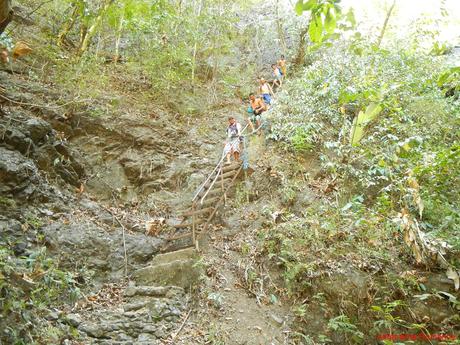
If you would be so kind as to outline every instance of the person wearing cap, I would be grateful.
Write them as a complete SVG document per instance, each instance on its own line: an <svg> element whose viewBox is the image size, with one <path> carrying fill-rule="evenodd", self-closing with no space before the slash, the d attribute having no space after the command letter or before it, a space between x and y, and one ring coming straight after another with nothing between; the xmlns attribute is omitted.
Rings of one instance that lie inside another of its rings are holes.
<svg viewBox="0 0 460 345"><path fill-rule="evenodd" d="M239 160L240 152L240 144L241 130L242 132L241 125L236 120L233 116L228 117L227 137L224 148L224 154L226 158L228 165L231 161L230 160L233 153L235 162Z"/></svg>

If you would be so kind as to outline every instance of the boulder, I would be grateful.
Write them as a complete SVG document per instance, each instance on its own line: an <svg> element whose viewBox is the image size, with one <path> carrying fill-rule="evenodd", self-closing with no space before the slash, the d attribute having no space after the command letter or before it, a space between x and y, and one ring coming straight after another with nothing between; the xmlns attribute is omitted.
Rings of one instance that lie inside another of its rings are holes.
<svg viewBox="0 0 460 345"><path fill-rule="evenodd" d="M12 151L2 147L0 147L0 193L13 193L24 190L32 183L38 181L37 169L34 163L30 159L26 158L16 151ZM34 189L28 189L28 193L32 193Z"/></svg>
<svg viewBox="0 0 460 345"><path fill-rule="evenodd" d="M98 278L104 278L104 273L110 276L117 277L121 276L124 272L124 257L123 236L120 228L116 228L110 233L88 219L79 223L63 224L59 222L53 223L43 228L50 250L61 253L61 260L71 266L75 265L76 258L80 258L82 264L86 264L90 268L98 270L99 272ZM156 253L160 250L162 243L161 239L140 235L134 235L125 233L125 241L129 267L136 266L147 261Z"/></svg>
<svg viewBox="0 0 460 345"><path fill-rule="evenodd" d="M187 289L198 285L203 272L202 268L197 265L197 254L195 250L187 249L159 255L152 260L149 266L138 270L133 273L133 278L138 285L165 286L178 286Z"/></svg>
<svg viewBox="0 0 460 345"><path fill-rule="evenodd" d="M163 241L157 238L153 237L141 236L138 234L126 234L125 237L126 243L126 247L129 257L136 262L145 262L152 258L152 256L156 254L160 251Z"/></svg>
<svg viewBox="0 0 460 345"><path fill-rule="evenodd" d="M5 130L4 137L4 141L12 150L17 150L23 154L33 150L34 146L33 141L22 132L20 130L13 128L9 128Z"/></svg>
<svg viewBox="0 0 460 345"><path fill-rule="evenodd" d="M46 136L48 134L52 131L52 129L51 125L47 122L43 120L37 118L33 118L26 121L25 126L25 127L29 133L29 136L32 140L36 144L43 140Z"/></svg>

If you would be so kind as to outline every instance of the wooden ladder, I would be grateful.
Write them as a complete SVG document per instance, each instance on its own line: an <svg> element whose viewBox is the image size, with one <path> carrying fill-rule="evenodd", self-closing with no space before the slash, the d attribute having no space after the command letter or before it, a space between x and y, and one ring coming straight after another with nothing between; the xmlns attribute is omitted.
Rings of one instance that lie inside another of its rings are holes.
<svg viewBox="0 0 460 345"><path fill-rule="evenodd" d="M189 230L184 233L171 236L167 241L169 242L180 239L191 238L191 243L185 247L195 246L199 251L199 240L200 236L207 232L209 225L220 207L226 203L227 195L233 185L240 175L243 168L242 162L234 162L230 164L224 164L223 157L210 174L205 181L199 188L193 197L191 206L181 213L182 221L178 224L174 226L176 233L182 229Z"/></svg>

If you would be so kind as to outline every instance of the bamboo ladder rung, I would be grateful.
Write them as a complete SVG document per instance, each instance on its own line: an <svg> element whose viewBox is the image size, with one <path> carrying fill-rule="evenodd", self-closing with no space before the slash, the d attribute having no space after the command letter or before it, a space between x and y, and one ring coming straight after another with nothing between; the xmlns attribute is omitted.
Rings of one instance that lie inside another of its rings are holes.
<svg viewBox="0 0 460 345"><path fill-rule="evenodd" d="M185 228L193 226L193 221L188 223L183 223L174 225L173 227L177 229L180 228ZM202 224L206 222L206 219L196 219L194 223L196 225Z"/></svg>
<svg viewBox="0 0 460 345"><path fill-rule="evenodd" d="M209 208L196 209L195 211L191 210L192 209L182 212L182 216L185 217L189 217L193 215L199 215L214 211L212 207L207 207Z"/></svg>
<svg viewBox="0 0 460 345"><path fill-rule="evenodd" d="M208 194L205 196L207 197L211 194L215 194L215 192L214 191L218 189L221 190L222 188L222 179L219 177L211 188L211 186L209 186L201 192L200 193L198 196L200 199L204 194ZM226 184L231 181L234 176L232 173L231 178L225 178L223 182Z"/></svg>
<svg viewBox="0 0 460 345"><path fill-rule="evenodd" d="M215 203L221 198L219 197L212 197L214 198L206 199L204 200L203 203L198 204L201 205L203 207L212 205L213 209L215 205Z"/></svg>
<svg viewBox="0 0 460 345"><path fill-rule="evenodd" d="M238 176L242 169L242 166L240 166L240 167L237 174L236 173L232 180L231 178L231 183L229 184L221 197L215 199L218 199L216 204L215 204L213 212L212 212L206 220L203 232L206 232L207 229L209 224L213 218L217 211L217 210L222 202L224 201L226 193L227 193L232 186L234 182Z"/></svg>
<svg viewBox="0 0 460 345"><path fill-rule="evenodd" d="M221 186L216 183L214 187L208 190L210 191L207 193L207 197L214 196L222 193ZM199 205L198 203L197 208ZM203 194L204 196L204 193ZM201 196L202 198L202 195Z"/></svg>
<svg viewBox="0 0 460 345"><path fill-rule="evenodd" d="M191 237L193 236L193 233L191 232L188 232L181 234L167 238L166 241L168 242L180 239ZM196 235L201 235L202 232L197 230ZM190 246L192 246L191 244Z"/></svg>
<svg viewBox="0 0 460 345"><path fill-rule="evenodd" d="M222 174L222 175L219 176L219 178L224 178L224 179L229 177L233 177L235 175L236 171L237 170L233 170L228 172Z"/></svg>
<svg viewBox="0 0 460 345"><path fill-rule="evenodd" d="M191 232L188 232L181 234L167 238L167 242L172 241L184 238L191 237L192 237L193 233Z"/></svg>
<svg viewBox="0 0 460 345"><path fill-rule="evenodd" d="M224 184L232 181L232 178L227 178L223 180L223 182ZM213 181L211 181L209 182L205 185L206 190L210 187ZM219 180L214 183L216 184L220 184L221 182L220 178Z"/></svg>
<svg viewBox="0 0 460 345"><path fill-rule="evenodd" d="M241 164L242 163L237 163L239 164L234 164L226 166L223 166L222 169L223 173L225 173L231 171L237 171L239 168Z"/></svg>

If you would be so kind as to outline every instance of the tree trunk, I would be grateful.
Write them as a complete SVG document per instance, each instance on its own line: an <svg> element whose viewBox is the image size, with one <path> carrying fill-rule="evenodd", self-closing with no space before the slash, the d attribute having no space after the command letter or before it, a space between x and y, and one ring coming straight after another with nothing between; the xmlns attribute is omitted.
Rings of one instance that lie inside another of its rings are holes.
<svg viewBox="0 0 460 345"><path fill-rule="evenodd" d="M378 49L380 46L385 33L389 20L393 10L396 4L396 0L393 0L393 4L391 6L388 10L386 14L386 16L382 29L378 38L377 45Z"/></svg>
<svg viewBox="0 0 460 345"><path fill-rule="evenodd" d="M192 64L191 79L191 83L193 87L194 85L195 75L196 61L197 45L197 41L195 40L193 52L192 59Z"/></svg>
<svg viewBox="0 0 460 345"><path fill-rule="evenodd" d="M13 13L11 0L0 0L0 34L2 34L6 28L9 23L10 23L13 17Z"/></svg>
<svg viewBox="0 0 460 345"><path fill-rule="evenodd" d="M287 53L287 48L285 35L284 30L280 16L279 11L279 0L276 0L276 22L279 40L280 40L280 44L283 56L284 55Z"/></svg>
<svg viewBox="0 0 460 345"><path fill-rule="evenodd" d="M196 62L197 48L197 38L195 38L194 41L194 46L192 58L192 62L191 81L192 87L194 87L195 79ZM199 3L196 13L196 15L197 17L201 15L202 9L204 4L204 0L200 0Z"/></svg>
<svg viewBox="0 0 460 345"><path fill-rule="evenodd" d="M98 15L91 26L88 28L82 37L81 44L79 50L79 55L83 55L87 50L96 31L103 19L105 13L109 8L114 1L115 0L106 0L103 6L99 12Z"/></svg>
<svg viewBox="0 0 460 345"><path fill-rule="evenodd" d="M303 65L305 61L305 57L306 43L307 41L306 36L308 32L309 28L308 24L307 27L303 29L300 33L299 38L299 45L297 51L296 57L294 61L294 64L299 66Z"/></svg>
<svg viewBox="0 0 460 345"><path fill-rule="evenodd" d="M115 51L114 62L116 63L118 62L120 58L119 49L121 38L123 30L124 14L122 14L120 20L118 29L117 34L117 36L115 44Z"/></svg>
<svg viewBox="0 0 460 345"><path fill-rule="evenodd" d="M57 43L58 46L62 46L66 40L68 34L72 29L75 23L78 16L78 8L75 4L70 18L65 24L63 30L59 33Z"/></svg>

